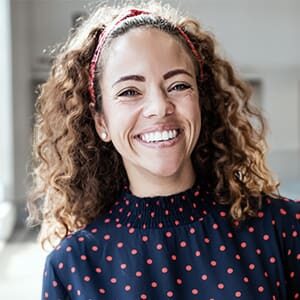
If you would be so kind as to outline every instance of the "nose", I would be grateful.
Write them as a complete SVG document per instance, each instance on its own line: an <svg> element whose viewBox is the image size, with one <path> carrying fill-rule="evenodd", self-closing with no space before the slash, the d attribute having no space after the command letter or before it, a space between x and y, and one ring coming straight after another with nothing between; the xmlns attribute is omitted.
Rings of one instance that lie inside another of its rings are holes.
<svg viewBox="0 0 300 300"><path fill-rule="evenodd" d="M144 107L143 112L144 117L148 118L155 117L162 118L169 115L173 114L175 110L175 106L164 90L160 88L156 88L149 91Z"/></svg>

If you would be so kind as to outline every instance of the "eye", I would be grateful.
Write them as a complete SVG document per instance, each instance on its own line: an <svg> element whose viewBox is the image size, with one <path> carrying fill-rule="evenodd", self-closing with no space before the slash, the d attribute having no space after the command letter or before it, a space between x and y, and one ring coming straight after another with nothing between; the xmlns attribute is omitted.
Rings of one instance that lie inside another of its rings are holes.
<svg viewBox="0 0 300 300"><path fill-rule="evenodd" d="M176 84L169 89L169 92L174 91L183 91L188 89L191 88L191 85L184 83L180 83Z"/></svg>
<svg viewBox="0 0 300 300"><path fill-rule="evenodd" d="M133 89L126 89L128 90L121 91L118 95L118 97L133 97L139 95L140 95L140 93Z"/></svg>

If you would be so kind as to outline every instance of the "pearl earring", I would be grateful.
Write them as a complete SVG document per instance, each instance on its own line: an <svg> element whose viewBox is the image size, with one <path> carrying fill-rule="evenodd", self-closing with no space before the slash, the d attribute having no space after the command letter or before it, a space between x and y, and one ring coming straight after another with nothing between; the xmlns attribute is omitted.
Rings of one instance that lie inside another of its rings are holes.
<svg viewBox="0 0 300 300"><path fill-rule="evenodd" d="M105 131L101 133L101 136L102 140L106 140L108 136L106 132Z"/></svg>

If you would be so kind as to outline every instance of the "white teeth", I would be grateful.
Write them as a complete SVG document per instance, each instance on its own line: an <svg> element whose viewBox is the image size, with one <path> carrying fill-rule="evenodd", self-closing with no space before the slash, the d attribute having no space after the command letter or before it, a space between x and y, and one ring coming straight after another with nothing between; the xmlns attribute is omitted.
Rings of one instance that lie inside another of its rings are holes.
<svg viewBox="0 0 300 300"><path fill-rule="evenodd" d="M148 133L147 133L140 135L140 136L142 140L147 142L147 143L151 142L164 141L169 140L174 138L178 135L178 131L176 130L167 130L169 131L164 130L163 132L159 131Z"/></svg>

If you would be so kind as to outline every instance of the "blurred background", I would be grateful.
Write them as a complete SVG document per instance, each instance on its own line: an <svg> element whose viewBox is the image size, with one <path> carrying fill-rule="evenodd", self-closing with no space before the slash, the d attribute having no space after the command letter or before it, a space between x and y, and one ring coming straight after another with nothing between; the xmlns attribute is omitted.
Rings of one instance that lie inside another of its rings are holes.
<svg viewBox="0 0 300 300"><path fill-rule="evenodd" d="M65 40L72 27L76 27L78 17L87 15L99 1L85 0L0 0L0 33L1 38L0 57L0 85L1 89L0 114L0 299L13 300L17 299L28 300L39 299L44 259L47 254L36 244L36 231L26 229L24 221L26 217L25 205L27 189L34 107L36 86L47 79L51 61L49 53L52 48ZM281 182L281 194L297 200L300 196L300 14L300 0L184 0L168 2L201 20L206 29L213 32L220 44L220 50L235 66L243 78L252 84L254 91L252 99L263 111L269 123L268 141L270 150L268 156L269 165Z"/></svg>

